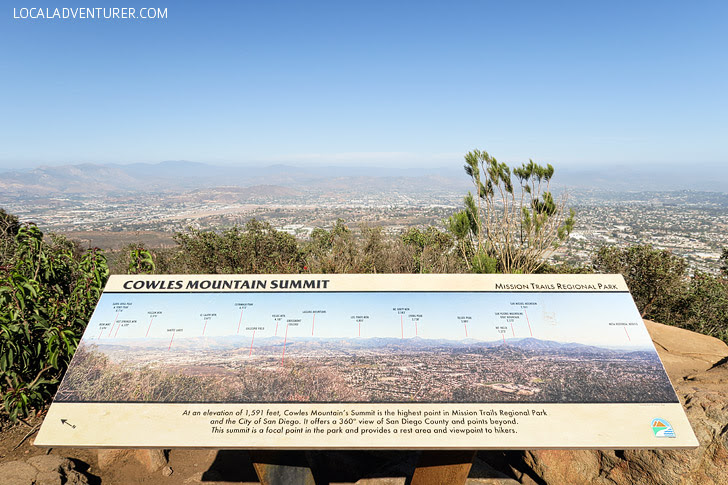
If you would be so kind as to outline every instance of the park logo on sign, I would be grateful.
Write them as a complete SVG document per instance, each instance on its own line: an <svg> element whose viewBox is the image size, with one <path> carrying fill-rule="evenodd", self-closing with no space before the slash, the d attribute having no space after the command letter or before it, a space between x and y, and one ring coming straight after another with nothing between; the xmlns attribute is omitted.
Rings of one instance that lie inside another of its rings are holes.
<svg viewBox="0 0 728 485"><path fill-rule="evenodd" d="M653 419L651 424L654 435L657 437L675 438L675 433L671 425L666 420L659 418Z"/></svg>

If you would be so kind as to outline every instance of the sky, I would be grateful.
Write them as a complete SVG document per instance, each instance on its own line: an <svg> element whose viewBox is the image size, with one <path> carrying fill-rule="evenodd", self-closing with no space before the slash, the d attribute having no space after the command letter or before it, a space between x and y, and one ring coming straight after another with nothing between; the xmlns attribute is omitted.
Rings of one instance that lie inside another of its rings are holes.
<svg viewBox="0 0 728 485"><path fill-rule="evenodd" d="M165 19L22 19L22 7L80 7L73 3L8 0L0 8L0 169L71 163L120 163L186 160L219 164L270 164L460 166L464 153L478 147L511 164L532 159L561 166L597 166L601 164L720 163L728 161L728 118L726 2L544 2L540 1L414 2L278 2L274 1L188 2L166 0L80 3L88 7L157 7L168 10Z"/></svg>
<svg viewBox="0 0 728 485"><path fill-rule="evenodd" d="M318 338L409 338L418 337L430 339L498 341L514 338L530 338L610 347L651 348L651 340L631 297L628 293L464 293L346 293L287 293L283 299L280 293L252 293L112 293L103 295L88 325L84 339L94 342L117 338L150 338L168 340L196 337L241 336L252 339L255 328L257 339L275 336ZM589 322L584 321L584 314L590 315Z"/></svg>

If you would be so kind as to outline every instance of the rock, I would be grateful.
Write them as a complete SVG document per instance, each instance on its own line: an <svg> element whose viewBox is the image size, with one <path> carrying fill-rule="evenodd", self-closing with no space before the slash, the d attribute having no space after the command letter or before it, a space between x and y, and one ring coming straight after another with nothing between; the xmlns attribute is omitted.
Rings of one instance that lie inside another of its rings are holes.
<svg viewBox="0 0 728 485"><path fill-rule="evenodd" d="M644 319L647 329L671 379L675 382L690 374L707 370L715 363L728 356L728 345L716 338L700 334L676 327L661 324Z"/></svg>
<svg viewBox="0 0 728 485"><path fill-rule="evenodd" d="M107 470L119 465L119 463L123 462L129 459L131 450L119 449L99 449L97 452L97 461L98 467L102 470Z"/></svg>
<svg viewBox="0 0 728 485"><path fill-rule="evenodd" d="M637 483L648 485L671 483L698 483L702 485L725 485L728 481L728 363L728 347L720 340L677 328L646 321L647 328L651 335L668 374L684 407L688 418L701 445L695 450L533 450L524 452L521 460L511 465L515 475L523 484L536 484L587 483L605 485L625 485Z"/></svg>
<svg viewBox="0 0 728 485"><path fill-rule="evenodd" d="M97 455L98 465L100 469L105 470L121 466L131 460L135 461L141 464L150 472L154 472L167 465L167 459L163 450L157 449L99 449Z"/></svg>
<svg viewBox="0 0 728 485"><path fill-rule="evenodd" d="M184 482L186 484L192 484L196 485L202 483L202 480L203 472L199 472L187 478Z"/></svg>
<svg viewBox="0 0 728 485"><path fill-rule="evenodd" d="M135 457L139 461L151 472L159 470L167 465L167 459L163 449L147 449L145 450L137 450Z"/></svg>
<svg viewBox="0 0 728 485"><path fill-rule="evenodd" d="M39 455L28 459L27 463L35 468L40 472L64 473L75 469L75 465L70 459L61 457L56 455Z"/></svg>
<svg viewBox="0 0 728 485"><path fill-rule="evenodd" d="M88 485L88 478L83 474L79 472L74 470L75 471L68 472L66 476L66 480L65 485Z"/></svg>
<svg viewBox="0 0 728 485"><path fill-rule="evenodd" d="M41 472L36 475L35 481L32 485L62 485L65 483L65 479L59 473L55 472Z"/></svg>
<svg viewBox="0 0 728 485"><path fill-rule="evenodd" d="M162 469L162 475L167 477L172 475L173 473L173 469L169 466L167 466Z"/></svg>
<svg viewBox="0 0 728 485"><path fill-rule="evenodd" d="M14 461L0 465L0 478L4 485L88 485L88 478L74 469L75 465L70 459L52 455L39 455L28 459L27 462Z"/></svg>
<svg viewBox="0 0 728 485"><path fill-rule="evenodd" d="M33 483L37 474L37 470L33 466L21 461L12 461L0 464L0 477L2 477L3 483L5 485L27 485Z"/></svg>

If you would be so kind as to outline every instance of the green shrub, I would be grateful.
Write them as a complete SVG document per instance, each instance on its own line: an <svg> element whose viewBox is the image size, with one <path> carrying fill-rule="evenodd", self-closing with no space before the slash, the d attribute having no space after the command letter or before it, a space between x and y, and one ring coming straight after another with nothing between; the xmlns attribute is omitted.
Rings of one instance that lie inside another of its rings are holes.
<svg viewBox="0 0 728 485"><path fill-rule="evenodd" d="M311 233L309 242L304 245L304 251L306 263L306 270L315 273L352 273L369 272L377 266L366 260L362 256L357 239L350 229L346 226L343 220L338 219L331 230L316 227Z"/></svg>
<svg viewBox="0 0 728 485"><path fill-rule="evenodd" d="M555 169L549 164L543 166L531 161L514 168L499 162L487 152L476 149L466 154L464 169L474 185L475 193L469 192L464 199L465 208L452 216L446 221L448 229L457 239L457 246L470 270L476 273L534 273L541 267L548 252L562 244L568 237L574 226L575 214L573 210L566 211L565 196L557 202L549 188Z"/></svg>
<svg viewBox="0 0 728 485"><path fill-rule="evenodd" d="M168 269L174 273L246 274L285 273L300 273L304 265L303 255L294 236L275 229L267 223L251 219L243 228L236 226L220 233L190 229L187 233L177 233L174 238L178 246L167 265Z"/></svg>
<svg viewBox="0 0 728 485"><path fill-rule="evenodd" d="M356 234L347 227L342 220L338 220L331 230L318 228L314 229L308 242L302 247L305 254L307 271L318 273L428 273L461 272L465 268L454 249L454 240L452 236L433 227L424 229L412 228L397 237L386 237L382 227L361 226L360 234Z"/></svg>
<svg viewBox="0 0 728 485"><path fill-rule="evenodd" d="M671 319L667 319L664 323L675 325L694 331L719 338L728 343L728 279L704 273L697 273L690 280L686 288L678 298Z"/></svg>
<svg viewBox="0 0 728 485"><path fill-rule="evenodd" d="M643 317L663 322L671 319L670 314L674 309L677 299L684 291L688 280L687 271L687 263L681 258L666 250L658 250L649 245L636 245L624 249L616 247L601 247L594 258L593 263L596 271L602 273L618 273L622 274Z"/></svg>
<svg viewBox="0 0 728 485"><path fill-rule="evenodd" d="M42 232L35 225L25 225L14 228L8 225L1 235L5 250L0 275L0 387L4 409L12 420L24 417L33 409L41 406L52 396L72 356L99 297L108 276L108 268L103 254L97 249L82 252L71 242L59 235L44 239Z"/></svg>
<svg viewBox="0 0 728 485"><path fill-rule="evenodd" d="M14 253L15 247L15 243L14 239L20 227L19 221L16 216L7 213L2 209L0 209L0 265L4 266L8 264Z"/></svg>
<svg viewBox="0 0 728 485"><path fill-rule="evenodd" d="M642 245L625 248L601 247L593 261L594 267L600 273L622 273L643 317L666 324L676 326L722 339L728 343L728 278L699 272L692 276L688 275L688 266L685 260L666 250L655 249L648 245Z"/></svg>
<svg viewBox="0 0 728 485"><path fill-rule="evenodd" d="M410 249L413 266L411 273L449 273L462 272L466 269L463 257L458 250L457 242L451 233L441 231L431 226L424 229L416 228L410 228L399 237L409 251Z"/></svg>

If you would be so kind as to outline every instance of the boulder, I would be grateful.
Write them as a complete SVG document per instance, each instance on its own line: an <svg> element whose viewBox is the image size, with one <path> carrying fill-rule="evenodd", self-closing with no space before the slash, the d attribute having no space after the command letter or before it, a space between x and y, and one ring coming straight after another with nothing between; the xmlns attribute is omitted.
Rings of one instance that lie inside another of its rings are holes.
<svg viewBox="0 0 728 485"><path fill-rule="evenodd" d="M37 474L37 470L27 463L20 461L11 461L1 464L0 465L0 476L2 477L4 485L27 485L34 482Z"/></svg>
<svg viewBox="0 0 728 485"><path fill-rule="evenodd" d="M728 357L728 345L716 338L700 334L676 327L661 324L647 320L643 320L667 372L674 384L684 377L694 373L707 370L722 359Z"/></svg>
<svg viewBox="0 0 728 485"><path fill-rule="evenodd" d="M163 450L159 449L98 449L97 461L98 465L101 470L107 470L118 467L132 460L143 465L147 471L154 472L161 469L167 465L167 459Z"/></svg>
<svg viewBox="0 0 728 485"><path fill-rule="evenodd" d="M728 346L720 340L678 328L644 321L700 444L699 448L687 450L526 450L519 461L511 464L511 471L523 484L537 484L587 483L609 485L630 485L636 483L651 485L670 483L698 483L702 485L725 485L728 481Z"/></svg>
<svg viewBox="0 0 728 485"><path fill-rule="evenodd" d="M88 485L88 477L74 469L75 465L70 459L52 455L40 455L29 458L26 462L14 461L0 464L0 478L4 485Z"/></svg>

